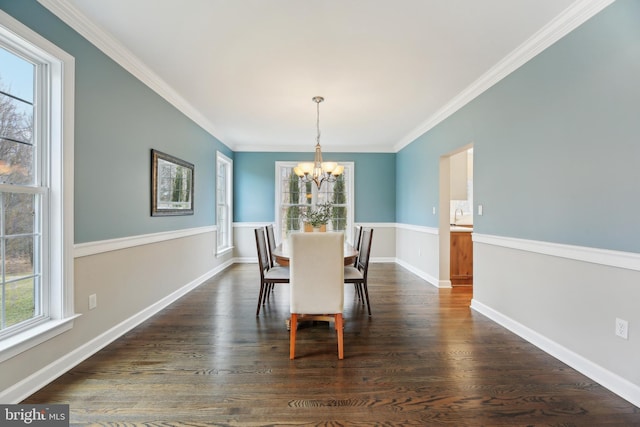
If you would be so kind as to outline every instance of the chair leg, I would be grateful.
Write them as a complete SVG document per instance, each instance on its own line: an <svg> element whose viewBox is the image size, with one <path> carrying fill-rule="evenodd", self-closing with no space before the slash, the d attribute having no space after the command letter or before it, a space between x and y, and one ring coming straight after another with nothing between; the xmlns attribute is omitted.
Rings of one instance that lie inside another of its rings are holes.
<svg viewBox="0 0 640 427"><path fill-rule="evenodd" d="M360 301L362 299L361 290L358 283L354 283L354 287L357 295L357 297Z"/></svg>
<svg viewBox="0 0 640 427"><path fill-rule="evenodd" d="M371 316L371 311L368 292L368 287L366 282L365 281L362 285L364 292L365 297L366 299L366 303L368 311L368 315Z"/></svg>
<svg viewBox="0 0 640 427"><path fill-rule="evenodd" d="M337 332L338 348L338 358L343 360L344 356L343 329L343 320L342 313L336 313L335 316L335 327Z"/></svg>
<svg viewBox="0 0 640 427"><path fill-rule="evenodd" d="M297 314L293 313L291 313L290 320L290 360L293 360L295 357L295 346L297 326Z"/></svg>
<svg viewBox="0 0 640 427"><path fill-rule="evenodd" d="M263 304L263 296L265 289L265 283L261 283L258 302L257 306L256 315L257 316L259 316L260 309L262 304Z"/></svg>
<svg viewBox="0 0 640 427"><path fill-rule="evenodd" d="M268 299L269 299L271 291L272 284L270 283L269 283L266 285L264 298L263 300L263 304L265 304Z"/></svg>

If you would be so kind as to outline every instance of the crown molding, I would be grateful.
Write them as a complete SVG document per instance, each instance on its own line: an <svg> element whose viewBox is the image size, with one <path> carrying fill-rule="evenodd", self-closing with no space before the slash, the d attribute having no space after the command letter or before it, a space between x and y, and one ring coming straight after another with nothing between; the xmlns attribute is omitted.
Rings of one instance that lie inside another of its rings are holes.
<svg viewBox="0 0 640 427"><path fill-rule="evenodd" d="M394 147L394 153L399 151L473 100L478 96L533 58L615 1L616 0L578 0L495 65L469 86L453 98L433 115L398 142Z"/></svg>
<svg viewBox="0 0 640 427"><path fill-rule="evenodd" d="M83 14L66 0L38 0L39 3L81 35L106 55L112 59L163 98L217 139L224 143L220 133L210 121L180 95L168 84L150 69L130 51L110 35L92 22Z"/></svg>
<svg viewBox="0 0 640 427"><path fill-rule="evenodd" d="M393 147L387 146L361 145L343 145L339 146L333 145L322 145L322 150L323 156L328 153L395 153ZM265 146L263 145L237 144L234 148L234 152L301 152L306 153L313 152L313 147L310 143L308 146L274 145Z"/></svg>

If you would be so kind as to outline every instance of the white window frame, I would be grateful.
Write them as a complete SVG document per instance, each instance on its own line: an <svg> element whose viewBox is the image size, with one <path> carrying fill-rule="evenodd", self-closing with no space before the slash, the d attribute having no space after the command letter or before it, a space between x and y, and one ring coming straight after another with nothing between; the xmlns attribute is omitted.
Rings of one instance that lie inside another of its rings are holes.
<svg viewBox="0 0 640 427"><path fill-rule="evenodd" d="M216 159L216 218L217 230L216 255L221 256L233 250L233 229L232 225L233 221L233 160L217 150ZM219 186L219 181L218 177L221 169L221 165L224 165L226 171L225 182L226 186L222 190ZM227 219L226 223L221 223L220 215L217 214L221 208L225 210ZM227 240L221 242L220 235L226 236ZM224 193L221 201L219 196L222 191Z"/></svg>
<svg viewBox="0 0 640 427"><path fill-rule="evenodd" d="M35 133L41 150L38 154L42 162L39 170L44 173L40 180L44 187L43 204L49 208L42 212L42 242L43 312L46 316L24 329L0 339L0 363L72 328L76 315L74 309L73 209L74 149L74 105L75 61L73 57L4 12L0 10L0 44L9 50L20 54L37 64L39 90L39 101L43 107L36 112Z"/></svg>
<svg viewBox="0 0 640 427"><path fill-rule="evenodd" d="M353 236L355 209L354 201L355 197L354 190L355 187L354 182L355 171L354 166L354 162L336 162L340 165L344 166L347 179L347 223L345 233L345 237L348 242L353 242ZM277 242L282 234L281 225L282 223L281 213L282 193L280 183L281 172L283 168L292 168L301 162L291 161L275 161L275 225L274 230ZM312 188L317 188L316 184L312 182ZM314 198L315 200L315 191Z"/></svg>

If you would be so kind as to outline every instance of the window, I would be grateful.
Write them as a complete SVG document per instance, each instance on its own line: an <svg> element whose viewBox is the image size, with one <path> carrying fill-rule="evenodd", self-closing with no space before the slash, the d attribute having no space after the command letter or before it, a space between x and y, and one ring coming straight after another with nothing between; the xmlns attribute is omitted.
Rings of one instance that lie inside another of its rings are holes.
<svg viewBox="0 0 640 427"><path fill-rule="evenodd" d="M339 162L344 168L344 173L333 183L323 182L319 190L315 183L301 183L293 169L298 162L276 162L276 233L279 233L280 240L286 239L287 234L292 231L304 230L302 215L307 208L315 208L319 204L331 203L332 207L331 219L327 225L327 231L344 231L347 240L352 241L353 220L354 216L353 199L353 176L354 166L352 162Z"/></svg>
<svg viewBox="0 0 640 427"><path fill-rule="evenodd" d="M73 180L73 90L74 62L73 58L4 13L0 13L0 126L0 362L70 328L73 317Z"/></svg>
<svg viewBox="0 0 640 427"><path fill-rule="evenodd" d="M221 153L217 151L216 199L217 239L217 254L220 255L224 253L229 252L232 248L233 237L232 232L232 160Z"/></svg>

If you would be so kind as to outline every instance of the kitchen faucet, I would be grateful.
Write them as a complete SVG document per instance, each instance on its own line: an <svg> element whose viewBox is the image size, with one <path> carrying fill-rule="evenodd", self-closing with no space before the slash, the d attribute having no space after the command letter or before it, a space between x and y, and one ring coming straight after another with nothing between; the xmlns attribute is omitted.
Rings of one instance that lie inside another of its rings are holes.
<svg viewBox="0 0 640 427"><path fill-rule="evenodd" d="M463 210L461 208L457 208L454 213L454 225L457 221L458 217L457 218L458 212L460 212L460 216L461 218L464 214Z"/></svg>

